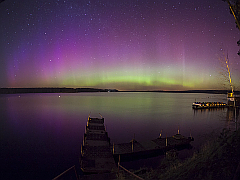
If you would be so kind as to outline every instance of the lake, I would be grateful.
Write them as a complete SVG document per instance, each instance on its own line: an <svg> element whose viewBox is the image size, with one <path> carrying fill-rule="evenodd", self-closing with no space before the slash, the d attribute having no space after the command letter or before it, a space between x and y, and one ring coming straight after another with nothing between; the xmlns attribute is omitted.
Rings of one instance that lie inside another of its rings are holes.
<svg viewBox="0 0 240 180"><path fill-rule="evenodd" d="M1 107L0 111L1 143L0 155L1 161L0 179L51 179L58 175L75 164L78 169L79 165L80 148L88 116L95 117L104 117L107 131L112 143L119 143L128 142L135 136L135 140L148 140L157 138L162 129L163 137L175 135L179 127L181 134L185 136L193 136L195 141L191 143L194 150L198 149L202 143L206 141L208 135L214 131L218 132L225 128L235 129L235 113L227 109L193 110L191 106L193 101L219 101L227 103L227 95L223 94L180 93L128 92L112 92L110 93L86 93L64 94L59 93L53 94L20 94L0 95L0 101Z"/></svg>

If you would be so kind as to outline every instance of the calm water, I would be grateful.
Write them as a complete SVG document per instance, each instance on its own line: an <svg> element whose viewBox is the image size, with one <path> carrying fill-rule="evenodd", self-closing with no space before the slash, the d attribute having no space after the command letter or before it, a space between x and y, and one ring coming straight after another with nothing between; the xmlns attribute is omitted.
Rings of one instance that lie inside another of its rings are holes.
<svg viewBox="0 0 240 180"><path fill-rule="evenodd" d="M89 114L93 117L100 117L99 112L105 119L105 124L112 142L116 143L127 142L131 140L135 133L135 137L138 141L157 138L162 129L163 137L176 134L179 125L181 135L187 136L191 133L195 140L192 144L195 149L199 148L200 144L206 140L206 135L214 131L219 131L225 127L235 129L234 114L226 109L216 110L200 110L196 111L191 108L192 101L219 101L226 102L226 95L204 94L158 93L80 93L78 94L32 94L0 95L0 101L1 107L0 111L1 123L0 121L1 144L0 155L1 161L0 179L51 179L70 167L74 165L79 166L78 159L80 152L80 147L87 119Z"/></svg>

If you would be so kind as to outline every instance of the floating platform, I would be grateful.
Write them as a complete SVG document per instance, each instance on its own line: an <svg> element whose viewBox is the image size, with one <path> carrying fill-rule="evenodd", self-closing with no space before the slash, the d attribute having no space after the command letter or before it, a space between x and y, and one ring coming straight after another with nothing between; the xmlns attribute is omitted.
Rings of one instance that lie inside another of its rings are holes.
<svg viewBox="0 0 240 180"><path fill-rule="evenodd" d="M148 141L145 141L139 142L134 139L129 142L130 143L113 144L113 149L112 149L115 161L119 160L119 155L121 160L122 161L128 161L140 159L153 157L158 156L164 154L168 151L173 149L180 150L188 148L191 148L190 142L194 140L191 136L187 138L185 137L180 134L177 134L171 137L162 138L160 137L156 139Z"/></svg>
<svg viewBox="0 0 240 180"><path fill-rule="evenodd" d="M223 108L227 107L227 104L222 102L193 102L192 107L194 109L201 109L216 108Z"/></svg>

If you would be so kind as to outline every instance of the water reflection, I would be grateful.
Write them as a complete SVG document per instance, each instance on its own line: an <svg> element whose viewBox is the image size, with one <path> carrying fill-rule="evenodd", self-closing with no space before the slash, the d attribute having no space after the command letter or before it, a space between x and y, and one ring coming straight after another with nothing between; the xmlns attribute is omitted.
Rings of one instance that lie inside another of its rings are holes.
<svg viewBox="0 0 240 180"><path fill-rule="evenodd" d="M223 112L226 108L204 108L200 109L193 109L194 115L198 115L196 114L200 112L201 113L215 112L213 111L216 111Z"/></svg>
<svg viewBox="0 0 240 180"><path fill-rule="evenodd" d="M162 93L81 93L77 94L36 94L4 95L0 96L0 102L2 106L0 110L1 119L0 124L1 130L0 153L2 162L0 166L1 172L8 179L14 179L14 173L21 177L29 177L27 179L33 179L37 173L40 179L49 179L54 177L73 165L78 163L78 157L86 123L89 114L91 111L91 117L100 117L99 112L105 119L105 125L112 143L120 143L129 142L136 134L136 140L141 141L153 139L157 138L162 130L162 137L176 135L179 126L181 135L187 136L191 133L195 140L192 144L196 149L206 138L202 134L207 134L216 129L221 129L227 126L226 122L232 122L232 115L238 115L240 112L227 112L227 108L216 110L200 110L194 111L191 106L194 99L200 99L203 101L223 101L227 99L225 95Z"/></svg>
<svg viewBox="0 0 240 180"><path fill-rule="evenodd" d="M238 123L239 115L239 108L229 107L226 114L226 120L228 123L228 127L231 128L231 125L234 124L235 126L235 130L238 130L238 125L239 121Z"/></svg>
<svg viewBox="0 0 240 180"><path fill-rule="evenodd" d="M229 129L236 130L237 130L239 125L238 126L239 120L239 108L235 107L237 108L232 107L228 107L226 108L213 108L193 109L194 118L195 117L197 117L199 115L203 116L204 115L210 115L210 113L218 112L219 119L220 119L226 122L226 126L225 127Z"/></svg>

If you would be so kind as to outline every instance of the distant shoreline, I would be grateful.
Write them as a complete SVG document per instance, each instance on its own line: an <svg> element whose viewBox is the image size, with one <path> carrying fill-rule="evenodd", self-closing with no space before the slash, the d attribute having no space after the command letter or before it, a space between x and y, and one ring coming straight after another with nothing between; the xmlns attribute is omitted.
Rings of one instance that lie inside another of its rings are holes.
<svg viewBox="0 0 240 180"><path fill-rule="evenodd" d="M194 90L176 91L165 91L161 90L145 91L122 91L115 89L106 89L88 88L0 88L0 94L12 94L31 93L72 93L91 92L152 92L171 93L200 93L219 94L226 94L229 92L231 92L231 90ZM234 91L235 94L240 94L240 91Z"/></svg>
<svg viewBox="0 0 240 180"><path fill-rule="evenodd" d="M72 93L89 92L115 92L119 90L114 89L105 89L87 88L0 88L0 94L10 94L27 93Z"/></svg>
<svg viewBox="0 0 240 180"><path fill-rule="evenodd" d="M117 91L120 92L154 92L169 93L201 93L216 94L226 94L232 91L230 90L185 90L179 91L175 90L177 91L164 90L161 90L157 91ZM234 91L235 94L240 94L240 91Z"/></svg>

